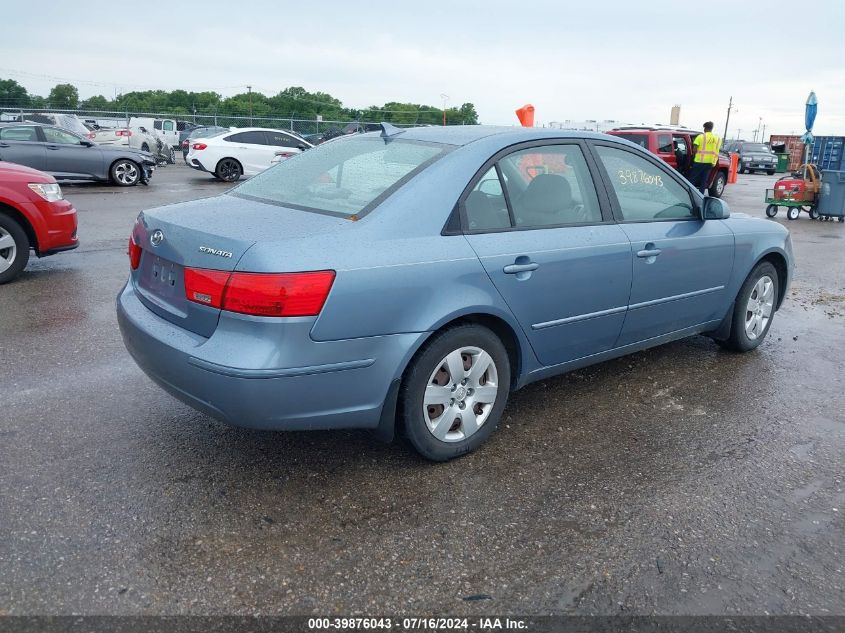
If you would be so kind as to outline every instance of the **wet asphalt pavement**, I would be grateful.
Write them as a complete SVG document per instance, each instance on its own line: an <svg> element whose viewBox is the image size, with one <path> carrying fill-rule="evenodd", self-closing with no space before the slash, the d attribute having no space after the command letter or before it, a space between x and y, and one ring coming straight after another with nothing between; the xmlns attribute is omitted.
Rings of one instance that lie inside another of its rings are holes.
<svg viewBox="0 0 845 633"><path fill-rule="evenodd" d="M514 394L498 431L480 451L448 464L430 465L399 444L382 445L363 432L267 433L230 428L196 412L162 392L137 368L121 345L113 301L127 274L126 240L139 209L218 194L228 187L181 165L158 169L150 187L65 186L79 212L81 248L32 263L21 279L0 289L0 614L558 614L845 614L845 224L775 218L791 229L798 268L790 294L760 349L744 356L724 352L708 339L696 337L529 386ZM763 217L763 190L775 177L742 175L724 196L734 210Z"/></svg>

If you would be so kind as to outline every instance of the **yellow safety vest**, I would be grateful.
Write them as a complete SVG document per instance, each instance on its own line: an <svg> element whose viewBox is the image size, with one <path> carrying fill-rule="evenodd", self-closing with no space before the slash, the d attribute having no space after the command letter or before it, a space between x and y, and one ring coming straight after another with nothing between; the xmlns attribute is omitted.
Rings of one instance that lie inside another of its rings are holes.
<svg viewBox="0 0 845 633"><path fill-rule="evenodd" d="M721 143L721 138L710 132L706 132L697 136L693 143L697 149L694 158L694 162L715 165L718 163L718 156Z"/></svg>

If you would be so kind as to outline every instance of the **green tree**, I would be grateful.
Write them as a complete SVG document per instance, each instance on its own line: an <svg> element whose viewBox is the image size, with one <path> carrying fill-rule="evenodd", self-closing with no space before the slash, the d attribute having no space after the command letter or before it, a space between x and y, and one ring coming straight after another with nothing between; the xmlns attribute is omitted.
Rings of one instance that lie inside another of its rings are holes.
<svg viewBox="0 0 845 633"><path fill-rule="evenodd" d="M79 101L79 97L77 88L71 84L58 84L50 91L48 99L51 107L59 109L73 109L77 107Z"/></svg>
<svg viewBox="0 0 845 633"><path fill-rule="evenodd" d="M107 110L111 108L111 103L107 98L102 95L96 95L85 100L80 103L80 108L91 110Z"/></svg>
<svg viewBox="0 0 845 633"><path fill-rule="evenodd" d="M461 124L474 125L478 124L478 115L473 103L468 102L461 105L459 110L459 114L462 119Z"/></svg>
<svg viewBox="0 0 845 633"><path fill-rule="evenodd" d="M0 106L15 107L24 107L30 105L30 97L26 89L14 80L9 79L7 80L0 80Z"/></svg>

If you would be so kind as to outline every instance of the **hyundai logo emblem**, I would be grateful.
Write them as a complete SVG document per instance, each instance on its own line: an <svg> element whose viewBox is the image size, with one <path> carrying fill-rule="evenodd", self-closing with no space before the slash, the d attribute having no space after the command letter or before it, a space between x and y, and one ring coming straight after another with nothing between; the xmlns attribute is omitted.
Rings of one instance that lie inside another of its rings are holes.
<svg viewBox="0 0 845 633"><path fill-rule="evenodd" d="M164 240L164 233L160 230L156 230L150 235L150 240L151 244L155 247L161 244Z"/></svg>

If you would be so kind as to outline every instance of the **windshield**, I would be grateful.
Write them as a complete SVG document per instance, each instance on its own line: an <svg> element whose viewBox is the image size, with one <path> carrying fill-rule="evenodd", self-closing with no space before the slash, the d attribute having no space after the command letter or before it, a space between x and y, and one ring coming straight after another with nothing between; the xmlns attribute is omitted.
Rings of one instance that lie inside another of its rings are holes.
<svg viewBox="0 0 845 633"><path fill-rule="evenodd" d="M742 152L750 152L771 153L771 151L768 147L763 144L759 143L747 143L742 146Z"/></svg>
<svg viewBox="0 0 845 633"><path fill-rule="evenodd" d="M386 141L379 137L364 137L356 136L342 139L311 149L259 174L233 190L230 194L289 207L327 213L344 217L364 214L373 208L398 187L445 153L450 146L397 139Z"/></svg>

